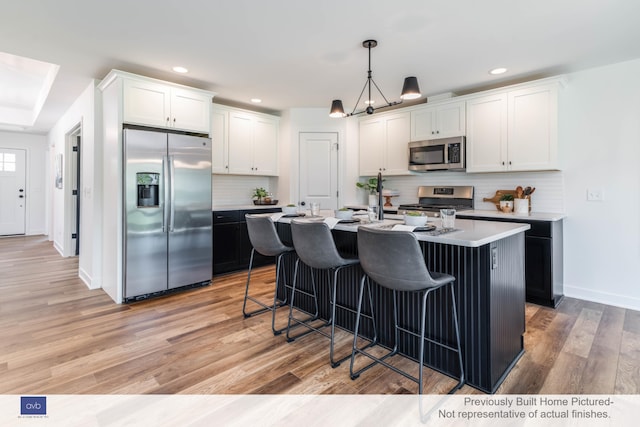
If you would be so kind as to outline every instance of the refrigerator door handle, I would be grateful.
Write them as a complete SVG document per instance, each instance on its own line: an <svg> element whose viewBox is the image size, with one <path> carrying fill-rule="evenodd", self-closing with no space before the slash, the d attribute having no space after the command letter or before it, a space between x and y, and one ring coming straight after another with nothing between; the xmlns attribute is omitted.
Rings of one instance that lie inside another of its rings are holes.
<svg viewBox="0 0 640 427"><path fill-rule="evenodd" d="M174 179L175 175L174 156L168 156L169 162L169 179L170 205L170 213L169 228L169 232L174 232L175 218L175 185Z"/></svg>
<svg viewBox="0 0 640 427"><path fill-rule="evenodd" d="M164 180L163 183L163 213L162 232L168 232L168 227L170 211L169 212L170 199L170 195L169 190L170 186L169 177L169 156L164 156L162 163Z"/></svg>

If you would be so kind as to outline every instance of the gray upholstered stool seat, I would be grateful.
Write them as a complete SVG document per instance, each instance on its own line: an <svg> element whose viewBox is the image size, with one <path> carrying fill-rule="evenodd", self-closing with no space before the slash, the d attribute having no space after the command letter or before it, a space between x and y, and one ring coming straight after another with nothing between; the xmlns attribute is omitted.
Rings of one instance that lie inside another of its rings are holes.
<svg viewBox="0 0 640 427"><path fill-rule="evenodd" d="M247 317L268 311L272 311L272 330L275 336L283 332L285 328L275 329L276 308L286 305L287 300L285 291L285 298L279 302L277 297L278 293L278 285L280 281L280 275L286 275L281 266L283 256L294 252L294 248L283 244L276 231L275 225L269 216L245 214L249 237L252 247L246 284L243 306L243 315ZM267 305L254 297L249 295L249 287L255 251L264 256L272 256L276 257L276 279L274 293L274 300L272 305ZM262 308L247 312L247 301L251 301ZM284 276L284 283L286 288L286 276Z"/></svg>
<svg viewBox="0 0 640 427"><path fill-rule="evenodd" d="M293 244L299 259L296 261L291 296L287 338L289 342L311 332L317 332L330 338L330 358L331 366L335 367L351 356L349 354L337 361L334 356L334 347L336 308L346 310L355 314L355 308L337 304L337 281L339 272L348 267L358 266L359 262L358 258L346 258L341 256L337 249L330 228L323 222L314 222L294 220L291 224L291 229ZM316 328L311 322L319 319L318 297L314 275L314 270L328 270L333 273L333 279L330 291L330 299L331 313L328 320ZM294 318L294 303L297 292L311 297L314 302L315 312L305 312L310 316L305 319ZM297 287L297 280L300 260L311 269L311 289L303 290ZM309 330L295 336L291 336L290 329L297 324L305 327ZM330 335L325 333L320 329L327 326L331 326ZM370 308L372 306L371 293L369 293ZM365 315L369 319L373 321L372 315ZM373 343L376 341L374 336Z"/></svg>
<svg viewBox="0 0 640 427"><path fill-rule="evenodd" d="M423 394L423 369L425 341L444 348L453 353L457 353L460 374L458 383L451 389L450 393L456 392L464 383L464 372L454 288L455 277L447 274L429 271L417 239L413 232L385 230L366 227L360 227L358 231L358 252L362 268L365 273L361 280L353 347L350 368L351 379L355 379L364 371L377 364L381 364L418 383L418 393ZM356 348L364 286L369 279L392 291L395 344L392 351L381 357L376 357L362 349ZM456 341L455 347L449 345L440 339L425 337L427 302L429 293L448 286L451 293L451 308ZM418 353L418 379L384 361L398 352L398 337L401 332L420 338ZM397 293L419 293L421 300L419 326L419 331L408 330L400 325L398 319L398 300ZM373 362L354 373L354 363L357 353L369 357Z"/></svg>

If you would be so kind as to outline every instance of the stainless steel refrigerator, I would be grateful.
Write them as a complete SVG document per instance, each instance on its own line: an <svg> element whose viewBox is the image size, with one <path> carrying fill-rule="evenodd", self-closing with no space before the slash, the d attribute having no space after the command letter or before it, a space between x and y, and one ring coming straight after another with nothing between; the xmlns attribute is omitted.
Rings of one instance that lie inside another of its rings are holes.
<svg viewBox="0 0 640 427"><path fill-rule="evenodd" d="M212 235L211 140L205 137L128 128L123 130L124 162L124 300L130 301L180 287L210 282L212 274Z"/></svg>

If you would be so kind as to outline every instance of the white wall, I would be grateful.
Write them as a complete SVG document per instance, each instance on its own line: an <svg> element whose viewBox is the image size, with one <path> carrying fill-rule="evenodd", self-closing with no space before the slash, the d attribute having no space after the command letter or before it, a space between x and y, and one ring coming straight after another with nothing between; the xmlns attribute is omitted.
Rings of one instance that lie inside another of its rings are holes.
<svg viewBox="0 0 640 427"><path fill-rule="evenodd" d="M299 136L301 132L334 132L338 134L339 151L338 162L338 187L340 194L338 203L342 204L353 196L344 193L345 184L357 178L357 156L354 168L353 159L349 159L349 146L357 146L358 142L357 135L349 132L351 122L355 119L330 119L327 108L296 108L287 111L281 118L281 137L279 142L280 156L280 178L278 194L289 194L289 202L297 203L299 193L299 172L298 168L299 150Z"/></svg>
<svg viewBox="0 0 640 427"><path fill-rule="evenodd" d="M101 140L100 122L96 120L96 113L100 111L96 96L96 82L92 81L74 103L64 114L48 134L48 143L51 148L49 163L53 165L57 154L63 154L63 162L64 172L63 189L54 188L54 179L50 175L51 201L51 233L56 249L64 256L73 256L73 250L65 242L65 236L71 233L69 221L70 215L69 176L69 162L66 146L69 133L80 124L82 129L81 172L81 205L79 275L91 289L101 286L97 283L92 283L95 270L100 268L99 255L95 252L100 250L101 228L100 200L101 186L100 176ZM55 173L55 167L50 167L50 174Z"/></svg>
<svg viewBox="0 0 640 427"><path fill-rule="evenodd" d="M568 216L564 225L564 271L566 295L640 310L640 288L638 276L640 255L640 138L640 59L589 70L569 75L568 85L562 92L559 115L561 157L564 161L565 195L565 210ZM588 188L604 190L604 200L600 202L586 201Z"/></svg>
<svg viewBox="0 0 640 427"><path fill-rule="evenodd" d="M24 149L26 152L26 211L25 230L27 235L47 234L46 196L47 182L48 153L47 138L43 135L30 134L13 132L0 132L0 147L4 148L19 149Z"/></svg>

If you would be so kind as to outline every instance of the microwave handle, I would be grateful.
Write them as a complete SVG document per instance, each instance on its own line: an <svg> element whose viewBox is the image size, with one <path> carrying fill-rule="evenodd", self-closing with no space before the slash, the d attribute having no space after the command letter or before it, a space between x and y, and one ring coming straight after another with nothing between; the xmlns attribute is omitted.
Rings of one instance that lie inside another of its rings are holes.
<svg viewBox="0 0 640 427"><path fill-rule="evenodd" d="M444 152L444 164L448 164L450 163L449 154L449 144L445 144L447 143L443 144Z"/></svg>

